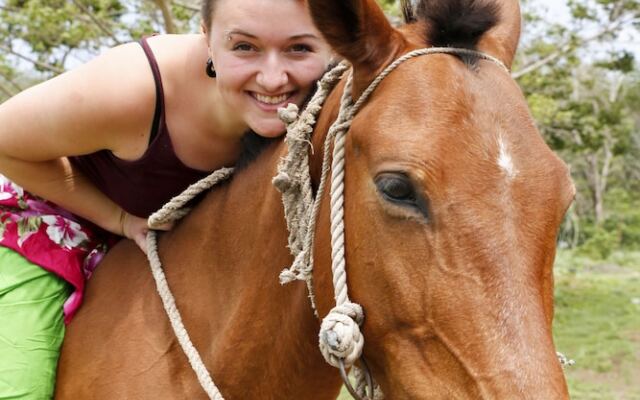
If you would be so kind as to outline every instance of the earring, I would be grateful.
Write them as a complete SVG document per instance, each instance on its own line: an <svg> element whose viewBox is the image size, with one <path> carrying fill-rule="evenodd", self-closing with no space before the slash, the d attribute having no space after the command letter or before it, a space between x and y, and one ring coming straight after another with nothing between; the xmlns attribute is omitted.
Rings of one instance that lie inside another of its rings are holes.
<svg viewBox="0 0 640 400"><path fill-rule="evenodd" d="M206 63L206 75L212 78L216 78L216 72L214 68L213 62L211 58L208 58L208 59Z"/></svg>

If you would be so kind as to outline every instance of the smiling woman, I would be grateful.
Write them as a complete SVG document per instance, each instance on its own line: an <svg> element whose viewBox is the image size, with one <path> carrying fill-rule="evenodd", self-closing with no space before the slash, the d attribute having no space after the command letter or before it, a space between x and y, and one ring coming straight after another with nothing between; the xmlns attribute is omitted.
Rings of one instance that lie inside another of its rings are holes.
<svg viewBox="0 0 640 400"><path fill-rule="evenodd" d="M208 0L203 3L202 34L156 36L114 48L86 64L27 90L0 105L0 308L11 307L12 313L0 313L0 335L0 398L50 398L59 344L64 334L63 318L68 323L82 302L85 282L111 244L119 235L135 240L145 252L146 217L191 183L220 167L234 165L243 149L242 140L248 132L269 138L280 136L285 127L277 118L276 109L291 102L301 106L330 61L330 51L313 24L304 0ZM52 338L45 358L23 343L34 343L42 331ZM45 299L40 311L26 310L18 305ZM23 274L31 267L46 271L35 275L42 285L26 284L36 279ZM45 309L50 318L34 318L34 324L24 324L28 313L42 314ZM64 296L51 296L38 288L57 288L61 285Z"/></svg>
<svg viewBox="0 0 640 400"><path fill-rule="evenodd" d="M233 109L227 116L247 125L264 136L276 136L282 133L284 125L277 117L276 110L290 103L301 104L312 88L312 84L325 69L326 53L322 51L325 45L312 23L304 1L289 0L277 2L267 1L233 1L233 6L227 5L231 0L221 0L213 16L211 30L206 30L211 59L218 78L217 89L225 104Z"/></svg>

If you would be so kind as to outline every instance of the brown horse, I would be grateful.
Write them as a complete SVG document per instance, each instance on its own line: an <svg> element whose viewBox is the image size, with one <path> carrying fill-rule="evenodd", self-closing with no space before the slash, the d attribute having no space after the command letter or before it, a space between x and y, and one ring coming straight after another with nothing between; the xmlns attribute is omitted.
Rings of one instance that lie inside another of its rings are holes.
<svg viewBox="0 0 640 400"><path fill-rule="evenodd" d="M552 340L553 296L552 268L558 227L575 192L566 167L547 147L535 127L521 92L508 73L490 61L442 54L416 57L400 66L384 80L355 118L347 136L345 213L347 268L350 297L365 308L364 354L387 399L565 399L569 396ZM210 192L174 230L160 237L160 255L187 329L225 399L336 399L342 382L336 369L326 364L316 345L319 325L310 308L304 283L279 286L278 272L291 262L280 194L270 184L286 148L281 141L268 145L253 163L238 172L231 182ZM85 305L68 330L60 363L57 395L61 399L206 399L172 332L143 254L128 240L113 248L91 281ZM405 11L408 24L397 30L390 25L374 0L307 0L315 22L335 50L354 65L354 90L357 95L390 61L415 48L446 45L475 48L511 65L519 36L520 18L517 0L422 0L413 11ZM334 305L330 266L328 199L325 193L316 228L314 283L321 316ZM337 86L322 110L313 139L314 148L320 149L330 123L336 118L342 85ZM320 174L321 156L317 150L309 165L316 184Z"/></svg>

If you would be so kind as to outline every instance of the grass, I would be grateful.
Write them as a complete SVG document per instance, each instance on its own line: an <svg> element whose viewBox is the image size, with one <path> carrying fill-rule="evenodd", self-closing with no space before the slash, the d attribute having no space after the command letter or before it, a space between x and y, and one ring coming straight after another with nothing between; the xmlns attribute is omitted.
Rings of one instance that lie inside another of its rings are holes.
<svg viewBox="0 0 640 400"><path fill-rule="evenodd" d="M554 323L554 335L557 348L576 361L576 365L566 370L566 374L571 394L573 399L596 400L620 399L640 400L640 325L640 253L615 253L606 261L595 261L578 257L569 252L562 252L557 256L556 269L556 315Z"/></svg>
<svg viewBox="0 0 640 400"><path fill-rule="evenodd" d="M576 361L575 365L565 370L571 398L579 400L640 400L640 252L614 253L605 261L596 261L576 255L569 251L560 251L557 257L555 266L556 286L555 300L556 312L554 323L554 339L558 350ZM344 389L337 400L352 399Z"/></svg>

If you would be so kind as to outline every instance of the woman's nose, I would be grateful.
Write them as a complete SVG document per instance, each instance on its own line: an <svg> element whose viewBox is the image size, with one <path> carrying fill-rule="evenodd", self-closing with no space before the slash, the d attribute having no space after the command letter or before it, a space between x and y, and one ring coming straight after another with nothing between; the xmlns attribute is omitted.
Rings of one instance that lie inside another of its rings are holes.
<svg viewBox="0 0 640 400"><path fill-rule="evenodd" d="M289 77L282 59L281 61L278 56L274 54L267 55L267 57L262 67L258 73L256 79L258 84L268 93L274 93L276 92L288 83Z"/></svg>

